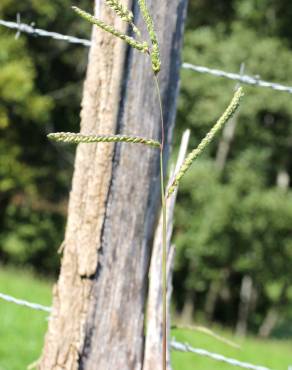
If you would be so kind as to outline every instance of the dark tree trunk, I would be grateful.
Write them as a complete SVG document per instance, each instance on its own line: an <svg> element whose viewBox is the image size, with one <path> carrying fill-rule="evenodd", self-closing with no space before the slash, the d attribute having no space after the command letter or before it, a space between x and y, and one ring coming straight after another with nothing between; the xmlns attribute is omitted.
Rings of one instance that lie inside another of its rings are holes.
<svg viewBox="0 0 292 370"><path fill-rule="evenodd" d="M280 295L277 302L272 306L269 308L265 317L262 324L259 329L259 336L265 338L269 337L271 333L275 327L278 322L279 318L281 314L281 309L287 305L287 292L290 285L288 282L285 282L282 287L281 290Z"/></svg>
<svg viewBox="0 0 292 370"><path fill-rule="evenodd" d="M241 286L240 297L239 309L238 314L238 318L236 328L236 335L241 336L245 336L248 328L248 321L252 299L253 293L253 281L251 277L247 275L245 275L242 280Z"/></svg>

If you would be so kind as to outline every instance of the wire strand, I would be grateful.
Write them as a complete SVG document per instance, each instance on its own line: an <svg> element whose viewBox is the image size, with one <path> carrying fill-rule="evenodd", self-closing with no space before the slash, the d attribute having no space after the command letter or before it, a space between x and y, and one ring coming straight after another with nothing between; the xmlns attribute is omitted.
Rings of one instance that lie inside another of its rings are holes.
<svg viewBox="0 0 292 370"><path fill-rule="evenodd" d="M189 352L221 362L227 363L227 364L238 367L251 370L271 370L268 368L263 366L259 366L244 362L238 361L238 360L226 357L220 354L210 352L206 350L198 348L191 347L189 344L185 343L181 343L174 340L172 340L171 343L171 348L176 351L185 352Z"/></svg>
<svg viewBox="0 0 292 370"><path fill-rule="evenodd" d="M73 36L60 34L61 33L52 32L41 29L35 28L34 26L23 23L17 22L13 22L2 20L0 18L0 25L4 26L4 27L16 30L21 33L22 32L30 35L43 37L47 37L52 38L59 41L63 41L74 44L80 44L89 48L92 44L90 40L79 38Z"/></svg>
<svg viewBox="0 0 292 370"><path fill-rule="evenodd" d="M278 83L266 81L259 78L255 76L243 75L235 73L227 72L222 70L209 68L204 66L192 64L186 62L182 64L182 68L191 70L199 73L208 74L218 77L222 77L240 82L246 84L259 87L268 88L278 91L285 92L292 94L292 86L289 86ZM7 28L13 29L18 31L18 36L22 32L30 35L44 37L49 37L59 41L63 41L74 44L79 44L88 47L92 45L91 41L87 39L78 38L73 36L61 34L56 32L52 32L37 28L31 25L25 23L17 22L6 21L0 19L0 25L1 25Z"/></svg>
<svg viewBox="0 0 292 370"><path fill-rule="evenodd" d="M188 63L183 63L182 68L191 70L199 73L208 74L218 77L223 77L243 83L255 86L269 88L279 91L286 92L292 94L292 86L288 86L282 85L278 83L269 82L258 78L247 75L243 75L235 73L226 72L221 70L208 68L203 66L195 65Z"/></svg>
<svg viewBox="0 0 292 370"><path fill-rule="evenodd" d="M17 305L24 306L31 309L43 311L47 312L51 312L52 311L51 307L41 305L41 304L34 303L24 300L16 298L12 296L6 294L0 293L0 299L1 299L7 302L13 303Z"/></svg>

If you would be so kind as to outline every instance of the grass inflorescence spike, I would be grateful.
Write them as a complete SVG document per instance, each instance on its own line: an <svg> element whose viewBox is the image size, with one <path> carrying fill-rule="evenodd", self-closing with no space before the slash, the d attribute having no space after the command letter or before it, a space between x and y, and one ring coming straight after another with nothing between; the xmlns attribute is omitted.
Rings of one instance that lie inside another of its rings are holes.
<svg viewBox="0 0 292 370"><path fill-rule="evenodd" d="M86 20L102 29L107 32L123 40L129 44L129 45L138 50L144 53L150 52L149 51L149 46L147 42L140 42L134 39L134 38L124 34L112 26L107 24L89 13L75 6L71 8L79 15Z"/></svg>
<svg viewBox="0 0 292 370"><path fill-rule="evenodd" d="M140 31L134 23L134 16L132 11L131 11L118 0L105 0L105 3L114 11L115 11L118 16L124 21L128 23L132 28L135 33L139 36L141 36L141 32Z"/></svg>
<svg viewBox="0 0 292 370"><path fill-rule="evenodd" d="M93 143L97 142L110 143L124 142L129 143L135 143L142 144L158 148L160 147L160 143L152 139L137 136L121 135L86 135L77 133L63 132L59 132L57 133L52 133L48 135L49 139L59 142L80 144L78 143Z"/></svg>
<svg viewBox="0 0 292 370"><path fill-rule="evenodd" d="M146 4L146 0L138 0L138 3L144 20L147 27L147 28L152 45L152 49L150 53L151 57L152 64L152 68L155 74L159 72L161 68L161 64L159 46L157 36L155 30L153 21Z"/></svg>
<svg viewBox="0 0 292 370"><path fill-rule="evenodd" d="M110 8L116 12L116 13L122 20L131 24L133 21L134 17L132 11L128 10L126 6L123 5L120 1L116 0L105 0L105 2Z"/></svg>
<svg viewBox="0 0 292 370"><path fill-rule="evenodd" d="M233 98L229 105L223 114L212 128L207 134L197 147L188 155L174 179L171 186L169 188L167 194L168 198L175 190L178 186L180 181L185 174L189 169L194 161L203 151L213 139L217 133L233 115L239 106L241 99L243 95L243 91L240 87L235 93Z"/></svg>

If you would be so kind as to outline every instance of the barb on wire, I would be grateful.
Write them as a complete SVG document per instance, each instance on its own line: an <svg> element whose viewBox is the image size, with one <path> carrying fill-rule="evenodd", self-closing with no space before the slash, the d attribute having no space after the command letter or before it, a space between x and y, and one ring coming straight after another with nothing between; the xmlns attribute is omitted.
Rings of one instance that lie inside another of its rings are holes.
<svg viewBox="0 0 292 370"><path fill-rule="evenodd" d="M268 368L267 367L259 366L244 362L239 361L235 359L229 358L222 355L210 352L203 349L198 348L194 348L190 346L186 343L181 343L174 340L172 340L170 344L172 349L176 351L193 353L198 355L210 358L217 361L223 362L229 364L233 366L239 367L251 370L272 370Z"/></svg>
<svg viewBox="0 0 292 370"><path fill-rule="evenodd" d="M17 21L18 26L21 22L21 17L20 13L17 13L16 19ZM17 32L15 35L15 39L17 40L20 36L21 32L19 28Z"/></svg>
<svg viewBox="0 0 292 370"><path fill-rule="evenodd" d="M59 41L64 41L75 44L80 44L84 46L89 47L91 46L91 41L86 39L83 39L67 35L59 34L61 33L52 32L41 29L36 28L32 25L25 24L20 22L20 17L18 14L18 21L16 22L7 21L3 20L0 20L0 25L1 25L8 28L13 29L18 31L16 35L17 35L17 38L21 32L36 36L47 37L49 37Z"/></svg>
<svg viewBox="0 0 292 370"><path fill-rule="evenodd" d="M229 79L238 81L247 84L255 86L270 88L276 90L284 92L292 93L292 86L287 86L262 80L256 77L227 72L221 70L208 68L203 66L195 65L188 63L183 63L182 68L191 70L205 74L210 74L214 76L220 77L224 77Z"/></svg>
<svg viewBox="0 0 292 370"><path fill-rule="evenodd" d="M1 293L0 294L0 299L1 299L7 302L13 303L17 305L24 306L31 309L43 311L47 312L51 312L51 307L45 306L35 303L30 302L20 299L18 299L9 295L8 295Z"/></svg>

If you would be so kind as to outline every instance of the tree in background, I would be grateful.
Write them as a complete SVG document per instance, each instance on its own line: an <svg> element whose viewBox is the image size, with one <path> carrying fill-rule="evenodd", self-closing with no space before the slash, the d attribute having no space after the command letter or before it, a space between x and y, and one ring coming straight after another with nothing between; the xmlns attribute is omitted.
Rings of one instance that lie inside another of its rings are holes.
<svg viewBox="0 0 292 370"><path fill-rule="evenodd" d="M48 39L22 36L16 40L13 31L0 27L0 56L1 69L0 74L0 151L1 155L0 182L0 205L1 209L0 224L0 255L3 262L31 265L42 273L55 273L59 265L57 252L62 236L67 199L74 158L72 151L55 146L48 142L45 135L50 131L64 129L69 130L77 128L82 83L80 84L85 72L87 53L85 48ZM17 2L13 0L7 0L0 4L0 18L15 20L18 11L25 23L37 22L37 26L52 30L87 37L90 28L69 12L70 1L53 1ZM83 7L88 7L91 2L82 0Z"/></svg>
<svg viewBox="0 0 292 370"><path fill-rule="evenodd" d="M260 334L269 335L280 315L287 317L289 309L288 303L292 293L287 284L291 279L292 243L291 221L292 213L290 182L292 167L291 155L292 115L291 95L278 93L267 89L246 87L246 99L237 118L233 137L228 145L227 160L218 167L218 154L221 138L210 149L210 153L195 166L183 188L183 193L177 209L176 243L178 247L175 286L180 289L174 289L179 308L186 302L184 312L192 312L196 309L204 311L208 320L216 319L234 326L244 319L243 328L260 329ZM247 74L257 75L264 79L292 85L292 51L288 42L289 31L286 23L279 19L280 7L279 2L258 2L246 0L222 2L216 5L212 1L192 3L185 43L184 61L239 73L241 63L245 63ZM214 120L234 86L233 82L205 75L197 75L190 71L184 71L179 114L179 128L192 127L198 142L210 121ZM244 282L248 276L251 280L248 297L244 298ZM189 217L189 209L194 209L193 218Z"/></svg>

